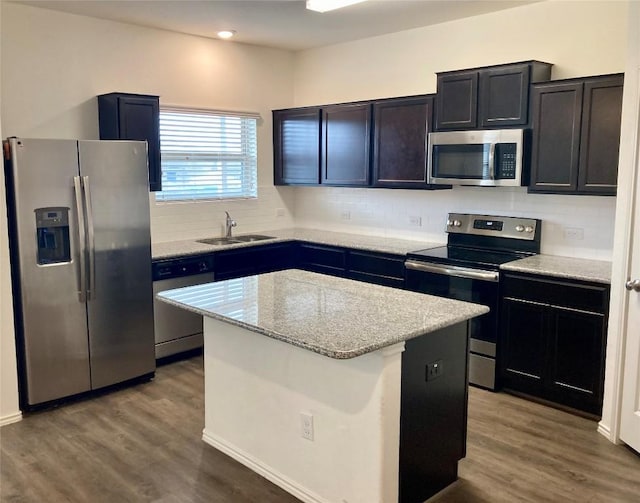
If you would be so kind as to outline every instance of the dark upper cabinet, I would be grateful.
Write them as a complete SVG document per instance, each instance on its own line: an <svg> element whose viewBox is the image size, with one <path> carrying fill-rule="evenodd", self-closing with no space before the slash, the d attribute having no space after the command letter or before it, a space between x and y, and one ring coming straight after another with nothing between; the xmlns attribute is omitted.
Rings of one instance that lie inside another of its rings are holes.
<svg viewBox="0 0 640 503"><path fill-rule="evenodd" d="M580 156L580 167L578 173L578 191L607 194L615 194L617 185L619 147L620 143L623 85L623 75L617 75L609 78L586 79L584 85Z"/></svg>
<svg viewBox="0 0 640 503"><path fill-rule="evenodd" d="M408 98L397 98L373 102L373 120L374 124L372 185L376 187L409 188L428 188L426 172L427 158L427 142L428 134L431 130L434 99L433 95Z"/></svg>
<svg viewBox="0 0 640 503"><path fill-rule="evenodd" d="M607 285L509 273L503 276L501 287L502 293L499 365L501 382L504 387L597 415L601 413L602 406L609 289Z"/></svg>
<svg viewBox="0 0 640 503"><path fill-rule="evenodd" d="M543 84L533 86L532 93L533 137L531 159L531 179L529 191L575 192L577 188L580 130L582 114L582 102L583 86L582 82Z"/></svg>
<svg viewBox="0 0 640 503"><path fill-rule="evenodd" d="M436 130L455 129L473 129L477 127L478 80L478 71L460 71L458 72L437 74L436 125Z"/></svg>
<svg viewBox="0 0 640 503"><path fill-rule="evenodd" d="M530 192L588 194L615 195L616 189L622 103L623 74L602 76L537 84L532 87L532 105L533 125Z"/></svg>
<svg viewBox="0 0 640 503"><path fill-rule="evenodd" d="M329 185L356 186L368 186L370 181L370 141L371 119L371 104L367 103L353 103L327 106L322 108L321 177L321 183Z"/></svg>
<svg viewBox="0 0 640 503"><path fill-rule="evenodd" d="M148 145L149 183L150 191L161 191L160 142L159 129L159 96L154 96L123 93L110 93L98 96L99 125L100 139L107 140L146 140Z"/></svg>
<svg viewBox="0 0 640 503"><path fill-rule="evenodd" d="M485 70L479 73L479 127L484 128L526 125L528 120L528 104L530 76L530 65L522 64Z"/></svg>
<svg viewBox="0 0 640 503"><path fill-rule="evenodd" d="M277 110L273 111L274 180L275 185L317 185L320 180L320 139L321 109L317 107L308 108Z"/></svg>
<svg viewBox="0 0 640 503"><path fill-rule="evenodd" d="M360 102L273 111L274 185L324 185L432 189L446 189L451 187L447 185L430 185L426 183L427 145L428 135L432 128L434 94L384 99L368 102Z"/></svg>
<svg viewBox="0 0 640 503"><path fill-rule="evenodd" d="M436 130L519 127L529 125L529 89L531 83L549 80L551 73L551 64L537 61L522 62L460 71L437 73Z"/></svg>

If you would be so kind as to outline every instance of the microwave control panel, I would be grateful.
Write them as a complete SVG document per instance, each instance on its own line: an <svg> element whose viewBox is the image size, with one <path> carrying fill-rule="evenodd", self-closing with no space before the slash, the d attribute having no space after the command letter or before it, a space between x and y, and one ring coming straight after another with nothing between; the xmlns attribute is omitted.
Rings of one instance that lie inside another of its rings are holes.
<svg viewBox="0 0 640 503"><path fill-rule="evenodd" d="M516 175L517 155L517 143L498 143L495 148L496 150L496 171L495 175L496 179L515 179Z"/></svg>

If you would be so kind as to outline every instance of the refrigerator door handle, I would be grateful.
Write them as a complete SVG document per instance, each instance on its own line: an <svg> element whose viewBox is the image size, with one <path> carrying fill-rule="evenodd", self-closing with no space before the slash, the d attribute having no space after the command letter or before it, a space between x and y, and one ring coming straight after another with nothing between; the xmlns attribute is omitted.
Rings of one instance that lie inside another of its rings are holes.
<svg viewBox="0 0 640 503"><path fill-rule="evenodd" d="M79 261L79 274L78 297L80 302L86 302L87 297L86 294L86 283L87 279L86 274L86 245L85 222L85 214L83 204L83 191L81 178L78 176L73 176L78 222L78 235Z"/></svg>
<svg viewBox="0 0 640 503"><path fill-rule="evenodd" d="M89 274L87 290L87 300L95 299L96 295L95 280L95 238L92 203L90 185L88 176L83 176L83 184L85 197L86 207L87 230L88 230L87 242L89 255Z"/></svg>

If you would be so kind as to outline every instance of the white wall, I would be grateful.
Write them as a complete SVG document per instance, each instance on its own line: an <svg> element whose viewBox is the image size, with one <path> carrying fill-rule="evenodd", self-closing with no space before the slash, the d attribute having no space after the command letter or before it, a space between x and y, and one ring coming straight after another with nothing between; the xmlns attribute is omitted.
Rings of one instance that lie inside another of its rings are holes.
<svg viewBox="0 0 640 503"><path fill-rule="evenodd" d="M627 3L621 2L549 1L441 24L298 53L295 68L295 103L299 106L436 92L435 72L532 59L554 63L552 78L556 79L625 71ZM437 240L446 240L443 232L446 214L451 211L469 211L492 214L543 218L542 252L545 253L611 260L616 198L582 196L528 195L525 189L456 188L451 191L428 192L424 191L323 188L295 188L295 213L297 225ZM565 228L582 229L584 237L581 241L564 238ZM409 216L421 216L423 227L409 226ZM350 213L350 221L341 218L346 210Z"/></svg>
<svg viewBox="0 0 640 503"><path fill-rule="evenodd" d="M0 170L0 313L0 426L19 420L21 416L18 400L17 373L15 353L14 323L12 305L12 291L10 275L10 266L7 227L7 219L4 170ZM0 116L0 138L2 138L2 121ZM0 8L0 25L2 20L2 12ZM0 107L2 102L0 83ZM0 49L0 66L2 61Z"/></svg>
<svg viewBox="0 0 640 503"><path fill-rule="evenodd" d="M274 187L272 177L271 109L289 107L293 100L293 56L290 52L229 43L79 16L0 1L1 20L0 43L2 68L0 84L2 132L6 136L95 139L99 137L96 94L117 91L160 95L160 103L259 112L262 118L258 128L258 200L155 205L154 195L150 196L153 242L221 235L225 209L238 221L238 231L249 232L267 228L292 226L292 189ZM12 420L18 412L15 357L4 196L4 189L0 186L3 196L0 214L1 290L2 298L0 352L0 422ZM275 218L278 207L284 209L284 217Z"/></svg>
<svg viewBox="0 0 640 503"><path fill-rule="evenodd" d="M260 112L261 118L258 129L258 200L225 202L155 204L155 196L151 196L152 241L162 241L220 235L225 209L238 221L238 231L251 231L268 226L286 227L292 225L292 195L290 189L273 187L271 109L290 106L293 94L293 56L290 52L225 42L63 13L4 2L2 30L2 116L5 136L98 139L97 94L117 91L160 95L161 104ZM285 209L285 216L276 219L276 208Z"/></svg>

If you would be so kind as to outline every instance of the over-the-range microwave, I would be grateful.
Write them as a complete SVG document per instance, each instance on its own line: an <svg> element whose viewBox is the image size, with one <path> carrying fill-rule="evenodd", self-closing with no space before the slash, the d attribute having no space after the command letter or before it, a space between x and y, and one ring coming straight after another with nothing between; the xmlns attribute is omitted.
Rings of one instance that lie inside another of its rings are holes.
<svg viewBox="0 0 640 503"><path fill-rule="evenodd" d="M440 132L430 133L428 140L428 183L433 184L478 185L483 186L518 186L522 185L524 129L504 129L502 130L483 130Z"/></svg>

